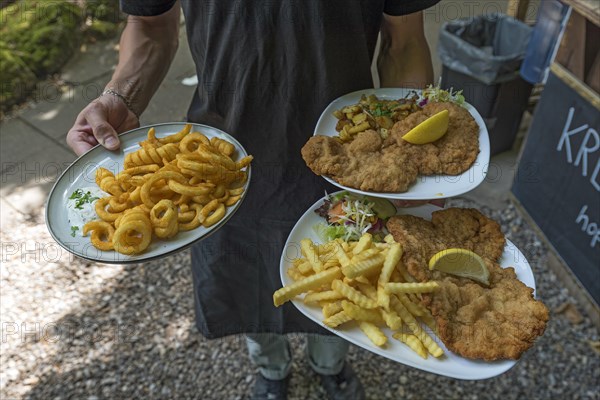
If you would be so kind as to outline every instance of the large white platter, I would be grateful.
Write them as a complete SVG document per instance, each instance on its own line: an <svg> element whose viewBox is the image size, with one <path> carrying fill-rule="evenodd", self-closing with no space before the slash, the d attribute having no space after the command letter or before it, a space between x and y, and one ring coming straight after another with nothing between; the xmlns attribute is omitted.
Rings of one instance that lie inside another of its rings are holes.
<svg viewBox="0 0 600 400"><path fill-rule="evenodd" d="M322 176L330 183L340 188L356 193L391 199L420 200L454 197L475 189L485 179L490 161L490 143L487 128L482 118L475 108L469 104L465 103L466 108L471 114L480 128L479 137L480 152L472 166L466 171L457 176L444 175L419 176L414 184L410 186L407 192L397 193L375 192L366 192L339 184L327 176ZM397 99L406 97L413 89L395 88L383 88L381 89L369 89L353 92L340 97L329 104L320 117L314 131L314 135L331 136L337 136L338 132L334 129L338 120L333 116L333 112L346 106L358 103L363 94L368 96L373 94L382 99Z"/></svg>
<svg viewBox="0 0 600 400"><path fill-rule="evenodd" d="M118 151L110 151L98 145L81 156L66 169L55 184L49 195L46 206L46 223L51 234L58 244L68 251L80 257L94 261L111 264L122 264L135 263L160 258L180 251L198 241L205 238L217 230L227 222L240 206L245 197L251 176L250 165L248 169L248 176L243 197L233 206L227 208L224 218L218 223L208 228L201 226L190 231L180 232L173 238L169 240L154 238L147 250L141 254L129 256L112 251L101 251L92 246L89 237L72 236L67 214L66 205L69 197L76 189L96 186L94 177L97 168L103 167L116 174L123 170L124 155L140 149L138 142L146 139L149 128L154 127L158 138L179 132L186 124L181 122L151 125L139 128L120 134L121 146ZM236 149L235 159L238 160L247 155L246 151L236 139L221 130L201 124L192 124L192 131L199 131L209 138L219 137L233 143Z"/></svg>
<svg viewBox="0 0 600 400"><path fill-rule="evenodd" d="M473 380L487 379L504 373L517 363L513 360L506 360L489 362L470 360L459 356L449 351L439 339L432 334L437 343L444 349L445 355L439 359L429 356L427 360L423 359L403 344L391 337L392 332L387 328L382 329L388 337L388 342L385 348L380 348L374 345L355 324L339 330L329 328L322 323L323 318L321 309L316 306L308 306L302 302L301 297L292 301L298 310L313 321L337 335L362 348L397 362L429 372L458 379ZM300 241L304 238L309 238L318 244L322 241L315 232L313 227L324 220L313 211L322 204L324 199L320 199L304 213L292 230L286 242L280 262L280 277L283 285L288 285L294 282L285 272L291 266L293 259L301 256L300 247ZM519 280L535 290L535 280L529 264L525 257L514 244L507 240L506 244L500 263L501 267L513 267ZM421 207L408 208L399 210L398 214L408 214L430 219L432 212L442 209L432 205L419 206Z"/></svg>

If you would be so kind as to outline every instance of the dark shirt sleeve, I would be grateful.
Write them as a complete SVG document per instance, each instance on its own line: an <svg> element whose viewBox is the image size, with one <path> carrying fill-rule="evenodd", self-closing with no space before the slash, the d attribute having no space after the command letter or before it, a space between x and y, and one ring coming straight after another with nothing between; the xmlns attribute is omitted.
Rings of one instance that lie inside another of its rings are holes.
<svg viewBox="0 0 600 400"><path fill-rule="evenodd" d="M141 16L156 16L164 13L171 9L177 0L120 0L120 7L123 12L130 15Z"/></svg>
<svg viewBox="0 0 600 400"><path fill-rule="evenodd" d="M386 0L384 7L384 13L393 16L398 16L405 15L417 12L431 7L442 0Z"/></svg>

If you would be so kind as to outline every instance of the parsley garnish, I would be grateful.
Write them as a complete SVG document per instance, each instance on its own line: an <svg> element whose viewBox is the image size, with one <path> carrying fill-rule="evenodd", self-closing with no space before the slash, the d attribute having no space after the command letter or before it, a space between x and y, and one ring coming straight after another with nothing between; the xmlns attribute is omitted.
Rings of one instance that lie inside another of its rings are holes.
<svg viewBox="0 0 600 400"><path fill-rule="evenodd" d="M71 226L71 236L74 237L76 236L76 231L77 231L80 229L76 226Z"/></svg>
<svg viewBox="0 0 600 400"><path fill-rule="evenodd" d="M372 109L372 115L377 117L386 116L391 116L391 112L389 110L385 109L385 106L381 104L377 104L377 105L373 111Z"/></svg>
<svg viewBox="0 0 600 400"><path fill-rule="evenodd" d="M83 209L83 204L87 203L91 203L96 200L100 198L98 197L94 197L92 196L90 190L85 193L80 189L78 189L74 192L73 192L69 199L74 199L76 200L75 204L75 208L78 209Z"/></svg>

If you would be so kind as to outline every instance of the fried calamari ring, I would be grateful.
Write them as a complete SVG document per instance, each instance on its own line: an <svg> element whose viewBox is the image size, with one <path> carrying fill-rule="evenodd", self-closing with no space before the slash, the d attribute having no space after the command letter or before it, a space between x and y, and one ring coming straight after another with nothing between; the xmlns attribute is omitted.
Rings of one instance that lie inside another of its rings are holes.
<svg viewBox="0 0 600 400"><path fill-rule="evenodd" d="M101 221L90 221L83 226L83 235L86 236L92 230L91 243L100 250L107 251L114 249L113 244L113 238L115 230L111 224L107 222Z"/></svg>

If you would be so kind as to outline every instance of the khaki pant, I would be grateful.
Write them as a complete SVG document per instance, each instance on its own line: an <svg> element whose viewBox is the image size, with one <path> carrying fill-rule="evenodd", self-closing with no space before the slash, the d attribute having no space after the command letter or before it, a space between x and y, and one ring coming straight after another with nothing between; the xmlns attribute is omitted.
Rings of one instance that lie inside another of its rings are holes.
<svg viewBox="0 0 600 400"><path fill-rule="evenodd" d="M267 379L276 380L284 379L290 372L292 361L292 355L289 342L285 335L271 334L246 334L246 340L250 358L253 363L258 366L262 375ZM319 374L326 375L335 375L341 372L349 346L348 342L336 336L326 335L307 334L307 356L308 362L312 369Z"/></svg>

